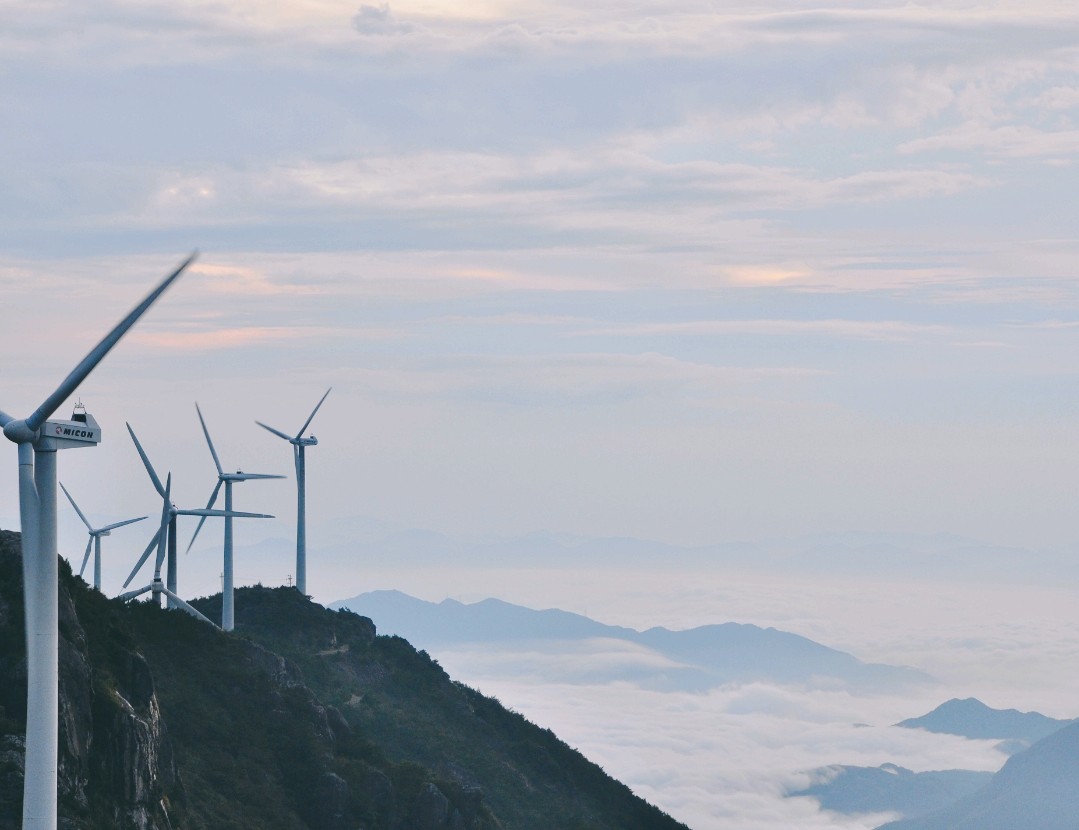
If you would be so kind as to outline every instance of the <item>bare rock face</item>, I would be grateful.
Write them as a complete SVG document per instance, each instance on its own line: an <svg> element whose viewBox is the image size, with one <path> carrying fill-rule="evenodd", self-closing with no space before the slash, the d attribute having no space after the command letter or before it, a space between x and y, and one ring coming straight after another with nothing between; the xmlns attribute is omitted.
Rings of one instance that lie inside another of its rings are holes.
<svg viewBox="0 0 1079 830"><path fill-rule="evenodd" d="M106 661L95 664L90 657L91 645L77 615L71 595L62 584L59 600L59 664L58 825L66 830L87 830L106 826L120 830L169 830L172 826L166 809L170 798L182 800L182 790L149 668L142 656L115 643L108 644ZM0 641L4 645L0 668L6 680L4 694L0 696L0 817L0 824L21 815L24 751L26 675L21 569L17 534L3 533L0 544L0 622Z"/></svg>
<svg viewBox="0 0 1079 830"><path fill-rule="evenodd" d="M447 827L450 819L452 809L449 799L432 783L427 783L423 788L412 806L409 825L412 830L434 830Z"/></svg>
<svg viewBox="0 0 1079 830"><path fill-rule="evenodd" d="M59 714L58 789L77 810L84 811L89 807L86 792L89 779L89 763L91 747L93 743L93 715L92 675L86 652L85 632L79 623L70 596L61 590L59 605L60 638L59 649L60 689Z"/></svg>
<svg viewBox="0 0 1079 830"><path fill-rule="evenodd" d="M126 676L121 678L116 687L95 697L94 724L95 760L99 765L97 778L104 782L109 790L118 796L117 826L144 829L171 826L161 806L163 796L177 788L178 780L171 748L148 667L140 655L129 653L125 655Z"/></svg>
<svg viewBox="0 0 1079 830"><path fill-rule="evenodd" d="M317 807L315 814L315 823L326 830L351 830L347 817L350 796L348 783L342 778L333 772L326 772L318 780L315 796Z"/></svg>

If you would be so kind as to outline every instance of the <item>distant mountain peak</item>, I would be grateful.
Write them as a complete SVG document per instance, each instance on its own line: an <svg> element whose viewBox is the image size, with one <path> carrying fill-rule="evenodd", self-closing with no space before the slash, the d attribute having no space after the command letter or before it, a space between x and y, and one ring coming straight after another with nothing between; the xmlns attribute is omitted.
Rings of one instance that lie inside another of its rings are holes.
<svg viewBox="0 0 1079 830"><path fill-rule="evenodd" d="M973 739L1012 741L1020 741L1019 748L1041 739L1067 725L1073 721L1054 719L1037 712L1022 712L1015 709L993 709L975 697L961 699L957 698L950 699L925 715L901 721L897 726L907 728L917 728L932 732L956 735Z"/></svg>

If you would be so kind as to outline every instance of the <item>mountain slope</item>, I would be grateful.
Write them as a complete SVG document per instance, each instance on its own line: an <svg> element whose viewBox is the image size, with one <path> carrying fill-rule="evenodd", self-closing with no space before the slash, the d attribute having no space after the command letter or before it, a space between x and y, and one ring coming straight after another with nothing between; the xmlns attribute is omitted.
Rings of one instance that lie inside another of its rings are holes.
<svg viewBox="0 0 1079 830"><path fill-rule="evenodd" d="M440 603L425 602L396 591L375 591L330 604L332 608L346 608L378 619L385 630L392 631L423 647L432 649L470 644L497 647L512 647L526 641L556 652L560 641L610 640L631 644L663 659L617 666L607 663L582 679L594 682L625 680L654 685L664 683L684 690L700 690L727 683L760 680L806 684L820 678L840 679L846 683L867 688L890 688L933 680L923 673L911 668L862 663L853 656L791 633L747 624L728 623L678 631L658 627L641 632L628 628L603 624L580 615L554 609L537 611L490 598L470 605L447 599Z"/></svg>
<svg viewBox="0 0 1079 830"><path fill-rule="evenodd" d="M917 773L893 764L885 764L879 767L840 766L823 768L814 772L814 783L805 789L788 793L790 797L808 796L816 798L823 809L849 814L882 813L897 813L905 817L917 817L952 804L982 788L992 778L992 773L961 770L932 771Z"/></svg>
<svg viewBox="0 0 1079 830"><path fill-rule="evenodd" d="M61 560L61 826L68 830L246 828L265 830L436 830L545 830L551 827L597 830L684 830L683 826L637 797L554 736L478 693L450 680L436 663L398 637L378 637L370 620L351 613L327 611L290 589L247 588L237 592L237 631L228 635L183 614L144 603L125 605L88 588ZM17 827L21 792L21 735L25 722L25 665L18 535L0 532L0 667L7 682L0 684L0 828ZM196 602L212 616L221 611L219 596Z"/></svg>
<svg viewBox="0 0 1079 830"><path fill-rule="evenodd" d="M952 806L922 818L895 822L884 825L879 830L1003 830L1075 830L1079 825L1079 724L1071 724L1036 743L1029 749L1013 756L983 789Z"/></svg>

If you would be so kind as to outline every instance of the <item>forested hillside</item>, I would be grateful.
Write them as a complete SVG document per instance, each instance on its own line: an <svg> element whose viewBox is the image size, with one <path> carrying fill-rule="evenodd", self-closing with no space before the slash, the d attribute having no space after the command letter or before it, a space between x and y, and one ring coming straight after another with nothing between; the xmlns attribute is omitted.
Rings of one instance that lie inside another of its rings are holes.
<svg viewBox="0 0 1079 830"><path fill-rule="evenodd" d="M73 830L125 828L230 828L346 830L427 830L431 828L530 830L677 830L681 825L637 797L551 733L452 679L433 661L400 638L377 636L373 622L350 612L331 612L289 589L245 588L236 593L236 631L227 635L184 614L143 603L124 605L89 588L64 565L61 570L61 826ZM21 570L17 533L0 532L0 739L0 828L19 827L22 741L26 694ZM220 616L219 596L193 603L212 618Z"/></svg>

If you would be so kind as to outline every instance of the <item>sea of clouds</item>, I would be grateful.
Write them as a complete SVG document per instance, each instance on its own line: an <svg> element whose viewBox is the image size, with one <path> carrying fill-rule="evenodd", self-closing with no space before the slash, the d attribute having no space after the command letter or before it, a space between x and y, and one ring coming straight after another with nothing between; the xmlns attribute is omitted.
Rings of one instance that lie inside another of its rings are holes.
<svg viewBox="0 0 1079 830"><path fill-rule="evenodd" d="M573 649L533 642L524 649L481 645L428 649L452 676L476 687L557 734L636 792L696 830L869 830L896 816L882 814L847 816L820 810L816 800L784 796L809 784L811 771L832 764L873 766L891 762L916 771L959 769L996 771L1007 758L993 743L894 727L898 721L927 712L951 697L975 696L996 708L1035 709L1057 717L1074 717L1079 681L1079 640L1071 614L1076 592L1065 588L870 578L841 580L745 571L732 573L644 569L454 571L431 568L393 571L394 586L427 599L457 598L470 602L492 595L535 608L558 607L641 629L660 623L674 629L732 620L779 627L849 651L864 661L912 665L938 677L940 684L880 694L859 694L835 685L788 686L760 683L722 687L701 693L656 690L643 683L594 681L606 666L663 672L654 654L602 638L574 644Z"/></svg>

